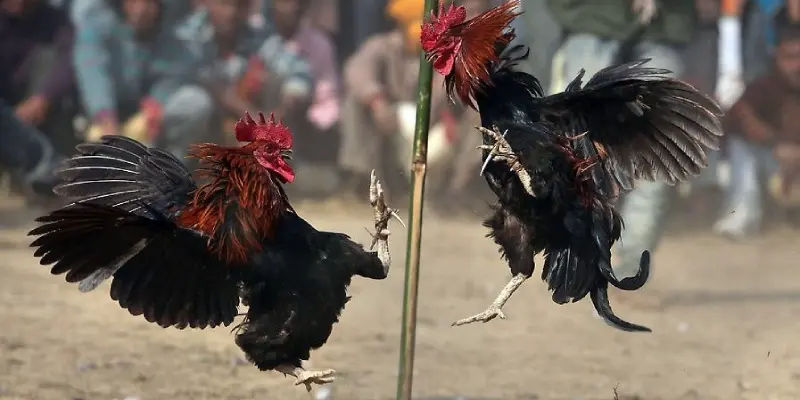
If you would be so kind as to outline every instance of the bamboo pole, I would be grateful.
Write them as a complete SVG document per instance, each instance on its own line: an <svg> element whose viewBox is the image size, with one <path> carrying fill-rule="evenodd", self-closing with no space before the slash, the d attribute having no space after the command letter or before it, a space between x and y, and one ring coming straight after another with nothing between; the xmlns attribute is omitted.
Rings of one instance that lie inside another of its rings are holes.
<svg viewBox="0 0 800 400"><path fill-rule="evenodd" d="M396 400L411 400L412 390L416 330L422 222L424 187L427 165L427 155L428 135L430 120L430 103L432 79L432 68L422 52L420 56L418 83L418 92L415 131L411 168L412 176L412 189L409 208L410 212L407 240L404 292L400 357ZM437 0L425 0L423 15L427 17L436 10Z"/></svg>

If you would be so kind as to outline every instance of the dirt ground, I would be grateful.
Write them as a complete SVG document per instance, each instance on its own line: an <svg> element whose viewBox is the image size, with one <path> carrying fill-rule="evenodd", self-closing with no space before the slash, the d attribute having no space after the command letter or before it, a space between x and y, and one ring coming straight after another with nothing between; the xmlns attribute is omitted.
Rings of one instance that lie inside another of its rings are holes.
<svg viewBox="0 0 800 400"><path fill-rule="evenodd" d="M654 275L643 291L611 301L620 317L652 327L653 334L633 334L614 331L592 315L590 302L556 306L538 277L525 285L506 307L507 320L456 328L450 322L483 310L508 277L508 271L476 219L445 220L431 216L425 223L414 398L461 395L466 399L613 400L615 387L621 399L664 400L796 400L800 395L800 232L781 229L745 243L734 243L705 234L687 233L669 236L654 256ZM0 232L0 393L2 399L205 399L308 399L309 395L278 373L262 373L244 363L228 329L197 331L165 330L127 314L108 298L107 288L81 295L76 288L51 275L32 258L24 233L30 225ZM333 388L336 400L391 399L395 394L402 295L405 232L397 229L392 244L396 262L388 280L381 282L356 280L349 291L353 296L327 345L312 355L313 367L337 369L341 376ZM364 229L371 217L367 208L350 212L332 211L318 204L298 207L319 228L340 230L366 242Z"/></svg>

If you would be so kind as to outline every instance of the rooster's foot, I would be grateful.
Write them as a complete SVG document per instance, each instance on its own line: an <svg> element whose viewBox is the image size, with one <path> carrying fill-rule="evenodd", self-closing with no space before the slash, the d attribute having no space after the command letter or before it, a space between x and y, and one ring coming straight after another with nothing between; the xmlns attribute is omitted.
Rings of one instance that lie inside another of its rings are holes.
<svg viewBox="0 0 800 400"><path fill-rule="evenodd" d="M535 193L532 186L532 179L530 175L520 162L518 157L514 152L510 145L505 138L507 130L501 134L498 128L494 125L493 129L477 126L476 129L482 133L489 136L494 142L494 144L486 144L476 147L489 152L481 167L479 174L483 175L485 169L492 160L506 163L510 169L518 176L526 192L533 197L535 197Z"/></svg>
<svg viewBox="0 0 800 400"><path fill-rule="evenodd" d="M384 270L388 270L391 261L389 253L388 240L390 233L388 229L388 223L390 219L395 218L401 225L406 226L398 214L398 210L390 208L386 203L383 189L377 178L374 170L372 170L370 180L369 200L374 210L374 223L375 233L369 233L372 237L371 250L378 246L378 256L384 266Z"/></svg>
<svg viewBox="0 0 800 400"><path fill-rule="evenodd" d="M468 318L462 319L453 323L452 326L456 326L468 324L480 321L485 323L497 317L501 319L506 319L505 315L502 311L503 306L504 306L516 290L528 279L528 276L518 273L513 276L500 292L496 298L488 308L483 312Z"/></svg>
<svg viewBox="0 0 800 400"><path fill-rule="evenodd" d="M485 311L470 317L459 320L453 323L451 326L458 326L462 325L469 324L480 321L485 323L490 321L498 317L501 319L506 319L506 317L502 310L499 306L492 304Z"/></svg>
<svg viewBox="0 0 800 400"><path fill-rule="evenodd" d="M308 371L304 370L299 373L295 382L295 386L296 385L304 384L307 390L307 391L311 392L312 388L312 384L320 385L327 384L334 382L335 378L333 375L335 374L335 370L329 369L328 370L316 371Z"/></svg>
<svg viewBox="0 0 800 400"><path fill-rule="evenodd" d="M311 384L315 384L320 385L332 383L335 379L334 375L336 371L331 369L319 371L306 370L301 367L285 364L283 364L278 366L275 370L286 375L290 375L296 378L295 385L304 384L309 392L312 390Z"/></svg>
<svg viewBox="0 0 800 400"><path fill-rule="evenodd" d="M485 144L478 146L478 149L489 151L489 155L482 168L481 169L481 175L489 161L493 159L506 163L511 167L518 165L518 158L505 138L508 131L507 130L501 134L499 130L496 126L491 129L479 126L475 128L483 134L488 136L495 143L491 144Z"/></svg>
<svg viewBox="0 0 800 400"><path fill-rule="evenodd" d="M391 218L395 218L402 223L402 221L395 210L387 206L383 189L377 178L374 170L372 170L370 178L370 188L369 199L374 211L374 222L375 232L373 235L373 240L370 248L374 248L378 241L387 239L390 233L388 229L388 223Z"/></svg>

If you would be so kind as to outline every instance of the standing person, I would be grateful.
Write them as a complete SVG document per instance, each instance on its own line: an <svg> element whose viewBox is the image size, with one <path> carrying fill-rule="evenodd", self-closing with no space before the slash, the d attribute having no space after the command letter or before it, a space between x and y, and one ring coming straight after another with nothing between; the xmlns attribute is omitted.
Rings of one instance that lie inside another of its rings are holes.
<svg viewBox="0 0 800 400"><path fill-rule="evenodd" d="M633 60L617 60L621 44L632 45L630 59L651 58L650 67L670 69L675 75L682 75L683 69L680 48L692 38L695 26L695 0L616 0L579 2L568 0L547 0L551 12L567 33L565 40L554 59L551 92L564 91L566 84L584 68L587 79L601 69L615 62ZM654 251L661 237L670 200L669 186L661 182L640 182L624 199L619 211L626 222L622 237L614 251L615 270L622 277L631 276L638 270L639 257L644 250Z"/></svg>
<svg viewBox="0 0 800 400"><path fill-rule="evenodd" d="M552 59L561 43L562 35L562 29L548 8L548 0L521 0L521 6L523 13L511 23L517 34L515 41L527 46L530 50L531 56L520 65L522 70L536 77L540 82L543 88L551 87L552 69Z"/></svg>
<svg viewBox="0 0 800 400"><path fill-rule="evenodd" d="M764 73L769 67L771 56L771 45L767 40L768 26L767 15L774 12L763 6L764 1L728 0L697 0L698 8L698 24L695 37L684 49L685 68L684 79L702 91L708 93L713 93L726 113L744 91L745 85ZM725 164L718 163L723 152L714 152L709 155L709 167L703 170L699 176L691 182L691 196L689 200L692 214L700 218L717 213L719 208L714 197L709 195L717 191L719 184L719 171L717 167ZM714 226L714 230L719 233L725 230L730 214L724 213ZM715 62L710 62L709 54L717 55ZM723 140L723 145L727 139L727 135Z"/></svg>
<svg viewBox="0 0 800 400"><path fill-rule="evenodd" d="M732 177L726 201L727 216L721 219L715 228L720 233L730 237L741 238L759 229L763 218L762 189L766 185L764 178L773 177L773 192L779 199L796 193L800 179L800 135L797 128L800 124L800 36L800 8L794 20L789 10L784 9L777 17L775 28L777 40L774 63L770 70L749 84L742 96L731 109L724 121L728 137L727 148L732 170Z"/></svg>
<svg viewBox="0 0 800 400"><path fill-rule="evenodd" d="M191 83L193 65L185 47L177 40L170 25L163 19L164 4L159 0L114 0L109 7L89 7L78 29L74 52L79 91L91 121L87 136L87 140L97 140L104 134L123 134L168 150L180 158L184 157L188 145L207 137L213 110L213 101L205 89Z"/></svg>

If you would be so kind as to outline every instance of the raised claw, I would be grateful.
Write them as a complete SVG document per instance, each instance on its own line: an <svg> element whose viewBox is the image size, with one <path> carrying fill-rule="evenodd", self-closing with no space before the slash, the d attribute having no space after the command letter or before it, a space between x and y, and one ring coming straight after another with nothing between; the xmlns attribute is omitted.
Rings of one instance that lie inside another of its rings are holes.
<svg viewBox="0 0 800 400"><path fill-rule="evenodd" d="M370 179L370 204L372 205L374 213L374 221L375 233L370 233L372 240L370 247L370 251L377 246L377 250L378 256L387 272L391 261L387 239L390 234L388 227L389 220L393 218L397 220L401 225L406 226L398 214L398 210L388 207L386 203L383 189L377 178L375 170L372 169Z"/></svg>
<svg viewBox="0 0 800 400"><path fill-rule="evenodd" d="M295 386L296 385L304 384L308 392L311 392L312 388L312 384L322 385L332 383L335 379L334 375L336 370L328 369L329 370L317 371L303 371L299 373L295 382Z"/></svg>
<svg viewBox="0 0 800 400"><path fill-rule="evenodd" d="M505 130L503 134L499 134L499 129L495 126L493 130L481 126L477 126L476 129L481 132L490 136L494 139L495 143L492 145L483 145L478 147L484 150L489 150L489 154L482 165L479 174L481 177L489 163L496 157L504 156L503 158L507 161L511 161L512 159L506 155L512 155L509 145L504 139L509 130Z"/></svg>
<svg viewBox="0 0 800 400"><path fill-rule="evenodd" d="M490 321L496 318L507 319L501 308L495 305L490 305L486 310L476 315L459 320L452 323L451 326L459 326L474 323L479 321L485 323Z"/></svg>
<svg viewBox="0 0 800 400"><path fill-rule="evenodd" d="M493 160L505 162L511 170L517 175L521 182L525 191L532 197L536 197L533 187L532 178L530 174L521 164L517 156L513 151L505 138L508 133L507 129L500 135L498 126L493 126L493 130L480 126L474 127L479 131L490 136L496 142L492 145L482 145L477 148L490 151L480 169L479 175L482 176L489 163Z"/></svg>

